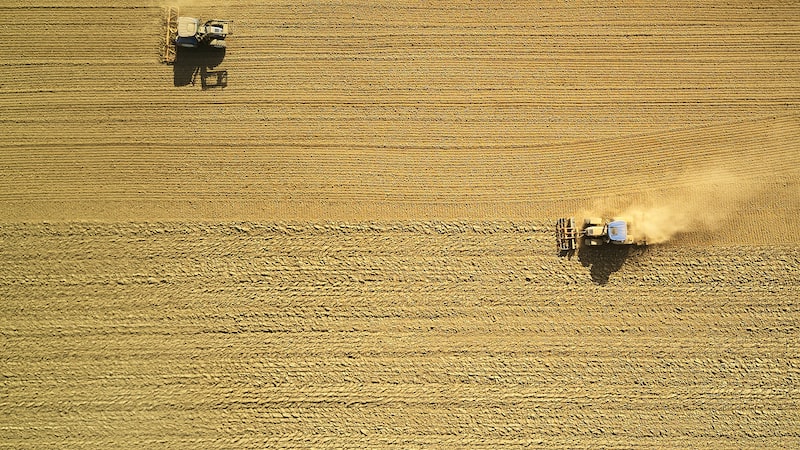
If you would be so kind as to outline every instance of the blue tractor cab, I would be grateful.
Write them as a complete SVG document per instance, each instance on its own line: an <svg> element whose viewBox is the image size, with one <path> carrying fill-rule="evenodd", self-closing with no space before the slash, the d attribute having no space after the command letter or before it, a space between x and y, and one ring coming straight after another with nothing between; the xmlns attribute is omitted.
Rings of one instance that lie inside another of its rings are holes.
<svg viewBox="0 0 800 450"><path fill-rule="evenodd" d="M628 235L627 223L623 220L616 220L608 223L608 237L611 243L618 244L623 244L627 243Z"/></svg>

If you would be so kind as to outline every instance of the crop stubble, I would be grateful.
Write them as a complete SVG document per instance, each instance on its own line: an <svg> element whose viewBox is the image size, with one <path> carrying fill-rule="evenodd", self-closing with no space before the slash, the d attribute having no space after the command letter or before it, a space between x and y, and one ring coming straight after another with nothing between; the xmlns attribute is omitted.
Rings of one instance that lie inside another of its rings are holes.
<svg viewBox="0 0 800 450"><path fill-rule="evenodd" d="M585 207L595 196L633 196L645 189L667 198L681 194L685 173L724 168L742 179L755 180L758 191L774 193L772 238L785 239L785 224L798 215L798 88L800 79L797 6L789 5L762 7L673 5L589 7L506 2L490 9L458 4L420 6L413 3L271 5L201 2L183 8L187 13L236 19L236 32L221 68L229 71L228 88L201 92L199 86L173 87L171 69L156 64L162 10L154 3L130 1L92 7L45 1L46 9L12 4L0 9L8 34L0 54L6 81L0 85L0 118L4 126L1 192L6 218L20 220L182 220L187 217L215 220L353 220L548 218ZM751 217L735 233L746 235L759 227ZM117 46L121 22L136 30Z"/></svg>
<svg viewBox="0 0 800 450"><path fill-rule="evenodd" d="M198 86L174 87L172 69L157 64L162 9L157 2L5 2L0 9L6 31L0 53L0 117L4 138L0 144L0 340L3 350L0 385L0 447L230 446L461 446L495 448L501 444L564 446L749 447L798 446L798 266L800 26L797 5L588 5L503 2L502 6L403 3L304 4L184 3L187 14L235 19L236 31L222 67L230 72L228 88L203 91ZM662 199L711 213L719 222L684 232L663 248L561 259L553 257L552 218L601 206L612 209ZM706 209L697 206L696 184L718 176Z"/></svg>

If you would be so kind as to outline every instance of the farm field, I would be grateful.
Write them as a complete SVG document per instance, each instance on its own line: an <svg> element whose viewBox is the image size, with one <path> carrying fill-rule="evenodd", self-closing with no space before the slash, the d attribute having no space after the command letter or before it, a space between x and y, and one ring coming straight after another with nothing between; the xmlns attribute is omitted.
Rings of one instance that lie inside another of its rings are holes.
<svg viewBox="0 0 800 450"><path fill-rule="evenodd" d="M791 2L666 3L504 2L494 5L466 2L178 2L184 14L235 21L226 53L205 70L225 74L226 86L211 86L187 53L173 66L159 64L165 3L142 0L101 1L7 0L0 7L6 33L0 51L0 127L0 448L318 448L482 448L513 447L791 448L800 446L800 305L800 6ZM632 215L659 233L658 244L642 248L582 249L570 258L555 255L553 222L564 215Z"/></svg>

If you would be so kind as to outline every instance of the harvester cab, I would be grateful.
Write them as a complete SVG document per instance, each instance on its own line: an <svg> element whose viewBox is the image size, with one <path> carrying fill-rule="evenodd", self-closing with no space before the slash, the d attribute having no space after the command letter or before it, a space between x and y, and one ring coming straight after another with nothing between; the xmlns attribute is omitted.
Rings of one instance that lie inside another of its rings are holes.
<svg viewBox="0 0 800 450"><path fill-rule="evenodd" d="M225 38L232 33L232 28L230 22L221 20L210 20L201 25L199 19L191 17L182 16L177 18L177 37L175 41L176 46L191 48L198 47L202 45L218 48L226 48Z"/></svg>

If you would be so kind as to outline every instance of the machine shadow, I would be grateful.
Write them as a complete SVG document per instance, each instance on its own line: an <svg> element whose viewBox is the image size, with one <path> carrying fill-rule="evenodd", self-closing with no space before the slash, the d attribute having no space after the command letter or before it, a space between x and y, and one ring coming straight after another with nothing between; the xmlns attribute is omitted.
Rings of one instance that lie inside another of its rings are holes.
<svg viewBox="0 0 800 450"><path fill-rule="evenodd" d="M607 284L611 275L621 269L627 259L634 254L630 245L601 245L599 246L581 246L578 251L578 259L584 267L589 267L592 281L599 285L603 285Z"/></svg>
<svg viewBox="0 0 800 450"><path fill-rule="evenodd" d="M194 86L199 75L203 90L218 87L224 88L227 84L227 71L212 71L208 69L213 69L223 62L226 52L225 48L204 47L190 48L178 47L176 50L176 58L173 64L173 79L175 87L185 86L190 84Z"/></svg>

